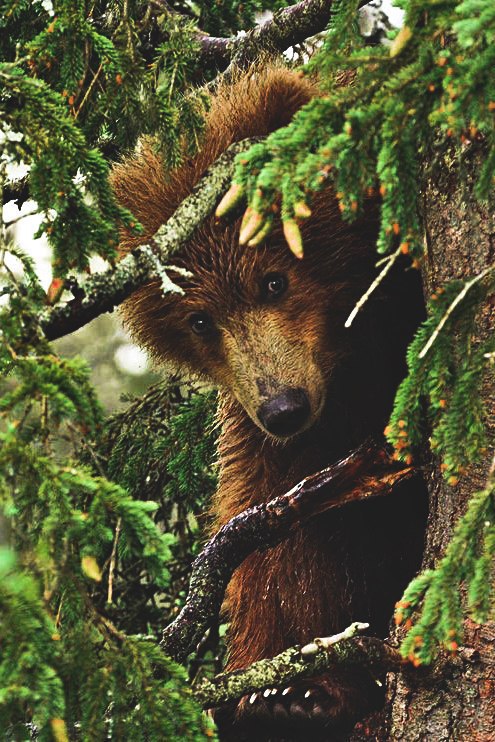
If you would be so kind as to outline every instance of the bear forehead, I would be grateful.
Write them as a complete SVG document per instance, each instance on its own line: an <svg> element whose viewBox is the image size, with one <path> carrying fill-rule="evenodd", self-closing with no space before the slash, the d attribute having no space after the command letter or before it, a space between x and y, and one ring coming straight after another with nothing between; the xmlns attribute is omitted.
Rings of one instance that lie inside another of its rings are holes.
<svg viewBox="0 0 495 742"><path fill-rule="evenodd" d="M257 248L239 245L239 224L222 228L212 223L197 231L193 240L184 247L177 258L171 261L191 272L191 278L178 282L185 291L187 297L222 304L245 302L250 303L258 297L263 277L272 273L286 273L295 268L298 262L287 249L280 234L276 233L267 240L266 244Z"/></svg>
<svg viewBox="0 0 495 742"><path fill-rule="evenodd" d="M284 237L281 221L277 220L271 233L262 245L254 247L239 244L240 219L229 225L210 218L197 229L192 239L171 259L171 263L186 269L193 275L189 278L183 278L171 273L171 278L184 289L185 295L180 303L184 310L189 305L192 312L203 308L220 313L235 313L237 309L257 305L261 300L263 278L272 273L282 273L288 276L290 287L305 295L306 304L323 300L319 289L325 289L324 294L332 294L338 285L339 294L351 275L356 281L356 263L361 264L357 270L360 274L365 268L363 258L363 230L346 224L336 215L335 199L327 197L320 200L309 221L301 225L305 252L303 260L298 260L289 250Z"/></svg>

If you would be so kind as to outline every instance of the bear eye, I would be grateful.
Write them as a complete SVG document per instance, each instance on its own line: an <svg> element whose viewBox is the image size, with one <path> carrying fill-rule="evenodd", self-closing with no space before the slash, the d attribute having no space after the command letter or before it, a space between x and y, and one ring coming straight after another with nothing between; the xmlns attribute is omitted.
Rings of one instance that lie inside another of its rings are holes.
<svg viewBox="0 0 495 742"><path fill-rule="evenodd" d="M274 273L270 273L265 276L263 280L263 293L266 299L271 300L279 298L286 291L288 284L286 276L282 274Z"/></svg>
<svg viewBox="0 0 495 742"><path fill-rule="evenodd" d="M198 312L189 316L188 320L190 327L193 332L199 336L205 336L209 334L213 331L213 323L211 317L205 312Z"/></svg>

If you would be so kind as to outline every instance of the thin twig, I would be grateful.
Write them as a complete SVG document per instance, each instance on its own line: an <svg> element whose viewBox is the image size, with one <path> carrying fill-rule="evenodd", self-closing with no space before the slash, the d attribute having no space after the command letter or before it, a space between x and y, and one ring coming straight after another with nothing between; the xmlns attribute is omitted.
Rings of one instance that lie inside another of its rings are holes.
<svg viewBox="0 0 495 742"><path fill-rule="evenodd" d="M58 628L60 625L62 608L64 600L65 595L65 591L61 597L55 620L55 626Z"/></svg>
<svg viewBox="0 0 495 742"><path fill-rule="evenodd" d="M340 633L327 637L318 637L308 644L304 645L301 649L301 655L304 657L309 657L317 653L321 649L327 649L334 644L346 639L354 637L358 632L363 631L369 628L369 624L362 622L353 622L352 624Z"/></svg>
<svg viewBox="0 0 495 742"><path fill-rule="evenodd" d="M122 519L120 516L117 521L112 551L110 561L108 583L107 603L110 604L112 603L113 595L113 577L115 569L116 561L117 546L122 524Z"/></svg>
<svg viewBox="0 0 495 742"><path fill-rule="evenodd" d="M420 359L424 358L427 353L432 346L444 326L455 309L464 298L472 287L486 276L491 271L495 268L495 265L491 265L471 280L466 283L463 288L451 303L427 342L419 354Z"/></svg>
<svg viewBox="0 0 495 742"><path fill-rule="evenodd" d="M40 213L41 212L38 209L31 211L21 215L11 220L7 221L4 222L3 225L5 228L9 228L23 219Z"/></svg>
<svg viewBox="0 0 495 742"><path fill-rule="evenodd" d="M79 114L90 94L100 75L104 65L100 63L99 67L94 75L92 80L88 87L82 100L74 114L74 120L77 120Z"/></svg>
<svg viewBox="0 0 495 742"><path fill-rule="evenodd" d="M48 396L44 393L41 397L41 434L43 446L46 453L50 453L49 430L49 403Z"/></svg>
<svg viewBox="0 0 495 742"><path fill-rule="evenodd" d="M401 248L399 247L394 253L387 257L387 261L384 267L367 290L358 301L346 321L344 327L349 328L360 310L368 300L373 292L374 292L388 273L401 253Z"/></svg>

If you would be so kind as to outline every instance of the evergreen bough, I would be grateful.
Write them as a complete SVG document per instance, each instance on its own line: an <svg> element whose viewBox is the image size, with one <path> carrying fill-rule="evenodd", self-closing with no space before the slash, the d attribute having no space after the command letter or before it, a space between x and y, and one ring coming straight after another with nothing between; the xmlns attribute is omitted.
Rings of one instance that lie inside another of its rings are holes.
<svg viewBox="0 0 495 742"><path fill-rule="evenodd" d="M495 481L492 471L486 488L476 493L470 501L467 511L458 524L444 556L434 569L427 570L413 580L396 606L395 620L397 625L404 624L409 630L401 646L401 654L416 666L431 662L439 645L443 645L447 650L455 654L463 640L463 602L466 603L470 615L475 622L482 623L488 619L492 611L491 595L494 577L495 542ZM414 619L414 613L421 604L422 608L419 618ZM463 600L462 582L467 588L467 597Z"/></svg>
<svg viewBox="0 0 495 742"><path fill-rule="evenodd" d="M37 281L32 264L18 249L3 245L25 265L22 280L6 269L4 290L10 301L0 314L1 335L0 362L4 377L0 393L0 475L1 529L11 546L0 551L0 639L3 648L0 660L0 726L9 739L29 739L29 723L40 740L95 739L111 738L145 740L202 739L214 733L191 694L186 671L164 655L158 644L161 629L180 607L187 581L187 569L197 550L198 529L194 521L214 487L214 430L205 435L204 424L214 411L213 396L168 386L159 387L115 419L106 420L89 377L89 367L79 358L61 359L36 329L45 295ZM180 458L186 450L190 452L186 461Z"/></svg>

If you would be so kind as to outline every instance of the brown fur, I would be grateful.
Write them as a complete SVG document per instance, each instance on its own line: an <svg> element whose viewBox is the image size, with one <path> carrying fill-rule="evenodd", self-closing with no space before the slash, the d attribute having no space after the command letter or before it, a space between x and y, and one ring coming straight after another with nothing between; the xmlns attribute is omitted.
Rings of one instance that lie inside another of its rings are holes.
<svg viewBox="0 0 495 742"><path fill-rule="evenodd" d="M402 374L404 347L421 312L416 276L393 276L347 331L343 325L346 316L374 275L375 214L372 208L366 219L352 225L343 224L331 192L319 196L312 218L304 227L305 260L298 261L288 252L279 228L262 248L239 247L237 225L216 224L213 218L206 222L173 262L191 269L193 279L176 278L185 291L185 297L163 297L156 281L138 291L125 305L126 319L138 341L160 358L216 383L221 395L220 483L213 506L215 528L249 506L281 494L306 475L329 464L371 434L381 433L390 409L393 392ZM385 634L394 601L417 564L421 543L422 507L414 503L415 492L384 502L364 503L339 514L321 517L273 549L252 555L236 572L229 587L226 604L231 619L228 669L241 668L260 658L271 656L290 645L341 630L353 620L369 620L373 631ZM234 140L267 133L288 122L297 109L315 94L312 84L281 68L246 76L232 88L223 90L213 98L202 153L167 177L149 145L114 170L113 183L118 199L132 210L145 227L144 241L166 220L212 162ZM304 431L283 441L267 434L256 417L259 406L287 387L304 387L312 408ZM278 302L268 302L260 295L262 278L273 271L288 276L288 291ZM187 318L197 311L208 311L215 323L214 334L207 340L192 334ZM127 250L139 241L124 234L122 247Z"/></svg>

